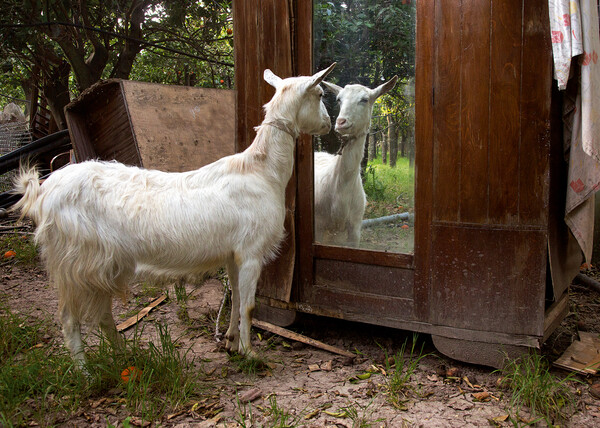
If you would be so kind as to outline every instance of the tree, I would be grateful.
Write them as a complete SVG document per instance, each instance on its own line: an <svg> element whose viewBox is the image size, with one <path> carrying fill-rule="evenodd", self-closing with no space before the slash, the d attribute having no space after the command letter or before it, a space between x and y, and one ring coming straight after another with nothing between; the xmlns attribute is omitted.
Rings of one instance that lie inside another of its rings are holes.
<svg viewBox="0 0 600 428"><path fill-rule="evenodd" d="M141 64L153 63L155 69L168 70L188 63L181 58L189 59L188 69L195 68L198 62L211 61L219 66L233 68L231 61L231 49L225 49L219 59L212 59L220 50L211 46L218 43L225 45L232 39L226 30L230 26L230 0L182 2L173 0L25 0L0 0L0 7L4 13L0 16L0 50L2 58L12 58L20 64L21 82L30 82L40 90L60 127L65 127L63 109L71 98L103 78L129 78L133 73L139 56L143 52ZM160 49L161 58L151 56ZM170 57L163 53L170 52Z"/></svg>
<svg viewBox="0 0 600 428"><path fill-rule="evenodd" d="M373 88L395 75L399 76L399 84L387 98L403 98L404 86L414 74L415 58L415 2L408 0L348 0L340 2L321 0L314 4L314 57L315 69L320 69L337 60L338 65L332 74L331 80L342 86L349 83L359 83ZM397 131L401 131L395 120L402 116L401 111L394 111L393 120L388 127L392 134L388 140L390 151L390 161L396 162L394 155L397 151ZM327 136L322 137L323 147L330 152L336 151L338 146L334 132ZM337 113L333 104L329 104L330 112L334 117ZM409 103L399 101L397 106L405 106ZM387 157L387 149L381 152Z"/></svg>

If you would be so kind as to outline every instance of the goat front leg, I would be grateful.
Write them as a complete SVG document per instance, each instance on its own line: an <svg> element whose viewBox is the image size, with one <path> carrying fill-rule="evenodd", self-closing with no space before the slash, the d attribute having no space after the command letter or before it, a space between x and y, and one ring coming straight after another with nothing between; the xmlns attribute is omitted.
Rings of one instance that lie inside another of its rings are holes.
<svg viewBox="0 0 600 428"><path fill-rule="evenodd" d="M231 289L231 313L229 327L225 335L226 341L226 349L232 352L237 352L239 348L239 341L240 333L239 326L240 308L239 285L238 287L239 277L238 267L233 256L227 261L227 269L230 287Z"/></svg>
<svg viewBox="0 0 600 428"><path fill-rule="evenodd" d="M348 240L347 245L353 247L359 247L360 242L361 230L361 224L360 222L357 224L351 224L347 225L348 234L347 238Z"/></svg>
<svg viewBox="0 0 600 428"><path fill-rule="evenodd" d="M244 263L240 266L239 284L240 304L239 312L240 310L240 341L239 352L248 357L254 357L255 353L252 349L250 337L251 324L253 312L255 305L255 296L257 285L261 270L261 264L256 260L251 260Z"/></svg>

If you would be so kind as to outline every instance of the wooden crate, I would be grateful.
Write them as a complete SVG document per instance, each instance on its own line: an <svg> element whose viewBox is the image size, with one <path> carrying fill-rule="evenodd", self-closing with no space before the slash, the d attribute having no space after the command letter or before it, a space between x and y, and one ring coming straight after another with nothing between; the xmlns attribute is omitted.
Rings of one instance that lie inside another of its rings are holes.
<svg viewBox="0 0 600 428"><path fill-rule="evenodd" d="M91 159L116 160L126 164L173 172L177 172L196 169L235 152L235 108L234 91L158 84L115 79L98 82L66 107L66 118L77 161Z"/></svg>

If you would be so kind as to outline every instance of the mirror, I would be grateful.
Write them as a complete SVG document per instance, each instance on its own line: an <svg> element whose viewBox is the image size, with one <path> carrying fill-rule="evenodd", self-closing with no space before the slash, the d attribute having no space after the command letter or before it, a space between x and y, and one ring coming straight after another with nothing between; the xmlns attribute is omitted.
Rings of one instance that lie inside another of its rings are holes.
<svg viewBox="0 0 600 428"><path fill-rule="evenodd" d="M330 75L325 90L324 102L332 118L332 130L328 135L314 138L314 239L315 243L399 253L412 253L414 248L414 178L415 140L414 136L416 0L355 0L335 1L313 0L313 64L316 71L336 61L338 66Z"/></svg>

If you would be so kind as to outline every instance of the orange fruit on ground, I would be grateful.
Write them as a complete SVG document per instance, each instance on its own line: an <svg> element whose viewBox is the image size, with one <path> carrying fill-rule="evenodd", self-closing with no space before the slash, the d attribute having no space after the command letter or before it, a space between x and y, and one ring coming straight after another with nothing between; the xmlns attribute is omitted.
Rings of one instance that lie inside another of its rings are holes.
<svg viewBox="0 0 600 428"><path fill-rule="evenodd" d="M131 379L133 381L138 380L141 376L141 370L138 369L134 366L130 366L123 370L121 374L121 378L124 383L128 383Z"/></svg>
<svg viewBox="0 0 600 428"><path fill-rule="evenodd" d="M16 256L16 252L12 250L8 250L10 251L5 252L4 257L5 259L12 258Z"/></svg>

